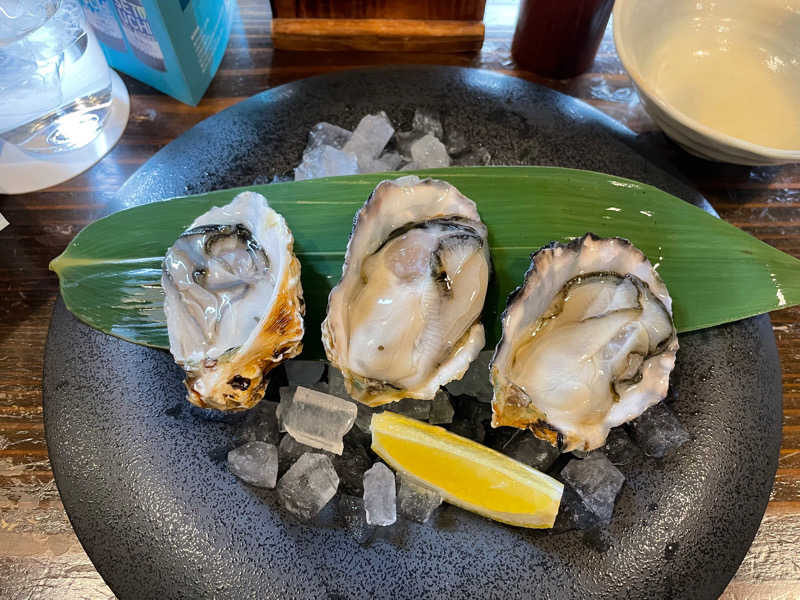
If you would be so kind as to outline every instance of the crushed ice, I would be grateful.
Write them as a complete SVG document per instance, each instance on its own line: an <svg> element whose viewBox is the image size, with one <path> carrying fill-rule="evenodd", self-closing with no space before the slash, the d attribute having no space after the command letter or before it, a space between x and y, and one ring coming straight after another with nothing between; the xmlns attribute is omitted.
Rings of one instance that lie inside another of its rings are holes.
<svg viewBox="0 0 800 600"><path fill-rule="evenodd" d="M339 175L447 167L452 164L465 165L488 165L492 159L487 150L479 145L471 147L461 132L446 130L437 114L430 111L417 109L414 114L410 131L397 131L385 112L364 116L352 132L334 124L323 122L316 124L309 133L308 140L301 162L295 169L295 180L300 180Z"/></svg>

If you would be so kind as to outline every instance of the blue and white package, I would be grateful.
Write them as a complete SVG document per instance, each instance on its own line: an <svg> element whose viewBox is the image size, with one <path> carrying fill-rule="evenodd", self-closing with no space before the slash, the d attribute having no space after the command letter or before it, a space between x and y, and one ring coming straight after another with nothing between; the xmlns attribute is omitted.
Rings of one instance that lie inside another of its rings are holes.
<svg viewBox="0 0 800 600"><path fill-rule="evenodd" d="M196 105L202 97L221 62L229 37L234 6L232 0L81 0L87 20L96 34L108 62L113 67L187 104Z"/></svg>

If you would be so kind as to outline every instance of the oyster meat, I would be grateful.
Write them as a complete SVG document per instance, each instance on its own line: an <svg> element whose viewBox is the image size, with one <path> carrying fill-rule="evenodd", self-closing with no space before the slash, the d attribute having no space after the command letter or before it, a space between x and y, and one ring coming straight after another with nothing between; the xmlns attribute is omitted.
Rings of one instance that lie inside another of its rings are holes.
<svg viewBox="0 0 800 600"><path fill-rule="evenodd" d="M266 198L254 192L244 192L237 195L229 205L213 208L196 219L166 252L162 272L170 350L177 363L185 370L189 401L201 407L225 410L249 408L259 402L268 382L266 375L277 364L298 354L302 348L304 306L300 278L300 264L293 252L293 237L283 218L269 207Z"/></svg>
<svg viewBox="0 0 800 600"><path fill-rule="evenodd" d="M667 288L646 257L628 241L620 238L601 238L588 234L567 244L553 243L534 253L523 285L511 295L502 319L503 335L489 368L493 387L493 426L526 427L563 450L591 450L602 446L610 429L633 419L666 396L678 346Z"/></svg>
<svg viewBox="0 0 800 600"><path fill-rule="evenodd" d="M345 258L342 279L330 293L326 318L322 326L322 337L328 360L344 374L346 388L352 397L371 407L406 398L432 399L441 386L462 376L485 343L483 327L480 322L490 271L490 262L486 226L481 222L475 203L446 182L410 176L380 183L357 214Z"/></svg>

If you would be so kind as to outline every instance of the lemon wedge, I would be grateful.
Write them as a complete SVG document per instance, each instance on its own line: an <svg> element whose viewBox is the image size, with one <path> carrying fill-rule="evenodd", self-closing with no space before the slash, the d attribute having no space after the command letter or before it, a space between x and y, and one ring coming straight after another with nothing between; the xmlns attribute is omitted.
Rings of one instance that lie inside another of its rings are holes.
<svg viewBox="0 0 800 600"><path fill-rule="evenodd" d="M564 485L547 475L491 449L441 428L386 411L371 416L372 449L393 468L416 482L436 490L448 502L491 519L511 525L532 528L549 528L553 526L558 510Z"/></svg>

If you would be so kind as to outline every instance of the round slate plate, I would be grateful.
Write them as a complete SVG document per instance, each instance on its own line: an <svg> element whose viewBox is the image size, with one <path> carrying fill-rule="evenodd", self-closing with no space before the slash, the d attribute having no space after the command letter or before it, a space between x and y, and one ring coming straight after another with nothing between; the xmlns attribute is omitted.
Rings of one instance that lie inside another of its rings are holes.
<svg viewBox="0 0 800 600"><path fill-rule="evenodd" d="M446 505L428 526L402 523L368 547L359 546L325 510L320 527L298 524L253 489L240 483L226 469L224 459L236 425L202 418L185 405L180 373L166 353L132 345L90 329L73 318L59 301L54 313L45 356L44 402L46 431L55 477L73 527L99 571L120 599L169 598L659 598L713 598L720 594L742 560L763 515L777 465L781 411L780 368L768 317L756 318L682 336L671 402L693 439L665 460L643 459L623 469L627 478L610 527L601 531L554 534L505 527ZM384 109L401 127L409 124L415 106L442 111L446 128L459 128L472 145L484 144L497 164L543 164L590 169L647 182L700 205L704 202L696 193L640 156L633 134L581 102L517 79L469 69L435 67L395 68L336 73L293 83L264 92L197 125L147 162L120 191L120 207L262 180L287 172L298 163L310 126L323 119L352 129L362 115Z"/></svg>

